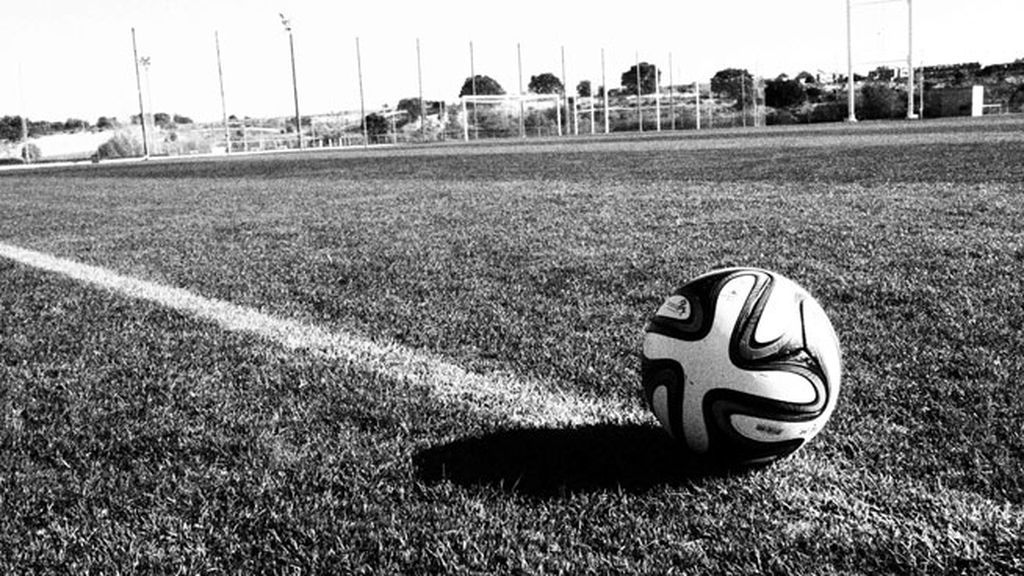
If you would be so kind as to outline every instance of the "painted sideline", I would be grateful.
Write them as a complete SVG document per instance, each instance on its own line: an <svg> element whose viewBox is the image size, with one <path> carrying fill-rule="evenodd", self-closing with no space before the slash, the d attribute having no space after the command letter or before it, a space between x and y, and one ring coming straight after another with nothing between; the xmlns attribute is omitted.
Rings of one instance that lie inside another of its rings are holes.
<svg viewBox="0 0 1024 576"><path fill-rule="evenodd" d="M253 334L292 350L307 350L344 363L350 367L426 388L440 401L460 403L471 410L491 414L520 425L539 426L653 422L653 417L638 404L630 405L558 391L540 381L521 378L506 374L480 374L472 372L432 355L395 344L383 344L356 335L333 331L303 322L279 318L221 300L207 298L181 289L122 275L104 268L85 264L0 242L0 256L33 268L54 273L125 296L158 304L217 324L226 330Z"/></svg>

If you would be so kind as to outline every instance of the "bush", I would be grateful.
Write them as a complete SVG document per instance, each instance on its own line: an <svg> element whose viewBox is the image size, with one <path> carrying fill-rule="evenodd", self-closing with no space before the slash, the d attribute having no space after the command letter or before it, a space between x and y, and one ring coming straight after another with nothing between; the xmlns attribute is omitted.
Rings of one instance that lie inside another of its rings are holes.
<svg viewBox="0 0 1024 576"><path fill-rule="evenodd" d="M807 98L806 92L802 83L796 80L782 79L768 81L765 86L764 91L765 102L767 106L775 108L785 108L795 106L804 102Z"/></svg>
<svg viewBox="0 0 1024 576"><path fill-rule="evenodd" d="M812 108L810 114L810 121L815 123L820 122L840 122L845 120L848 115L847 104L838 102L830 102L816 105Z"/></svg>
<svg viewBox="0 0 1024 576"><path fill-rule="evenodd" d="M784 109L779 109L775 110L772 110L766 114L766 125L791 125L800 123L801 121L796 115L789 111Z"/></svg>
<svg viewBox="0 0 1024 576"><path fill-rule="evenodd" d="M887 85L878 83L867 83L861 89L862 100L858 109L858 117L865 119L891 119L906 116L906 104L901 97L900 93Z"/></svg>
<svg viewBox="0 0 1024 576"><path fill-rule="evenodd" d="M1010 96L1008 104L1009 110L1012 112L1024 112L1024 86L1021 86Z"/></svg>
<svg viewBox="0 0 1024 576"><path fill-rule="evenodd" d="M43 157L39 148L35 143L28 142L22 147L21 156L24 163L33 163L38 161Z"/></svg>
<svg viewBox="0 0 1024 576"><path fill-rule="evenodd" d="M110 159L136 157L142 156L144 153L143 145L133 136L124 132L118 132L97 149L97 154L100 159Z"/></svg>

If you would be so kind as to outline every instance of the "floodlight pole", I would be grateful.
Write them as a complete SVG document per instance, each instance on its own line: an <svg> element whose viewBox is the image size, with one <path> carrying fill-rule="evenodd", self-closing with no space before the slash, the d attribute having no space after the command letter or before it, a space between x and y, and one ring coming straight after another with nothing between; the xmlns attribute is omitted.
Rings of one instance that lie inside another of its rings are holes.
<svg viewBox="0 0 1024 576"><path fill-rule="evenodd" d="M149 131L150 137L152 140L156 128L155 121L155 114L152 102L152 95L149 71L151 62L151 58L146 56L139 59L143 68L145 80L145 92L147 104L149 111ZM150 149L154 148L151 142ZM142 120L145 124L145 119Z"/></svg>
<svg viewBox="0 0 1024 576"><path fill-rule="evenodd" d="M696 122L695 129L699 131L701 128L701 110L700 89L699 80L694 81L695 102L695 106L696 110L695 117Z"/></svg>
<svg viewBox="0 0 1024 576"><path fill-rule="evenodd" d="M603 94L603 110L604 132L605 134L609 134L610 130L609 109L609 99L605 73L605 53L602 47L601 52L602 87L601 87Z"/></svg>
<svg viewBox="0 0 1024 576"><path fill-rule="evenodd" d="M18 79L21 116L21 140L23 147L23 155L24 153L24 147L27 143L29 135L29 129L24 94L24 80L22 64L19 61L18 72Z"/></svg>
<svg viewBox="0 0 1024 576"><path fill-rule="evenodd" d="M637 102L638 122L639 132L642 133L643 131L642 93L642 84L638 51L635 54L636 75L637 89Z"/></svg>
<svg viewBox="0 0 1024 576"><path fill-rule="evenodd" d="M907 91L908 98L907 109L907 119L913 119L919 118L914 111L914 77L913 54L913 13L912 0L907 0L908 14L908 45L907 66L908 70Z"/></svg>
<svg viewBox="0 0 1024 576"><path fill-rule="evenodd" d="M290 20L281 14L281 21L287 33L288 31L291 62L291 66L293 85L293 94L295 113L296 130L299 150L303 147L302 143L301 122L297 85L297 79L295 57L293 35Z"/></svg>
<svg viewBox="0 0 1024 576"><path fill-rule="evenodd" d="M919 118L924 119L925 96L924 91L925 71L923 62L920 62L919 70L920 76L918 89L919 99L919 105L918 110Z"/></svg>
<svg viewBox="0 0 1024 576"><path fill-rule="evenodd" d="M359 85L360 101L360 108L364 147L368 147L368 129L366 120L364 91L361 58L360 41L358 36L355 40L356 44L357 68ZM397 139L395 136L395 142Z"/></svg>
<svg viewBox="0 0 1024 576"><path fill-rule="evenodd" d="M670 122L671 130L675 132L676 126L676 119L674 103L674 88L673 69L672 54L670 51L668 55L669 71L669 96Z"/></svg>
<svg viewBox="0 0 1024 576"><path fill-rule="evenodd" d="M563 91L566 125L565 134L567 134L571 128L571 123L568 87L568 78L566 73L564 44L561 48L561 65L562 71ZM559 137L563 135L561 124L559 123L558 129Z"/></svg>
<svg viewBox="0 0 1024 576"><path fill-rule="evenodd" d="M144 108L139 67L139 60L137 48L135 28L133 26L131 29L136 78L138 99L140 114L140 120L142 128L144 158L149 159L149 149L145 118L145 108Z"/></svg>
<svg viewBox="0 0 1024 576"><path fill-rule="evenodd" d="M222 119L225 141L226 151L227 155L231 153L230 131L229 131L224 88L222 66L219 39L219 32L215 30L215 41L218 70L220 96L222 108Z"/></svg>
<svg viewBox="0 0 1024 576"><path fill-rule="evenodd" d="M420 39L416 38L417 64L419 95L420 118L420 132L422 136L425 136L426 121L425 108L425 103L423 99L422 69L421 62L421 56Z"/></svg>
<svg viewBox="0 0 1024 576"><path fill-rule="evenodd" d="M520 138L526 138L525 127L525 109L524 98L525 94L523 88L522 64L521 47L521 43L517 43L518 80L519 92L520 113L519 122Z"/></svg>
<svg viewBox="0 0 1024 576"><path fill-rule="evenodd" d="M848 116L847 121L852 123L857 121L855 109L855 87L853 67L852 44L852 7L851 9L852 0L846 0L847 32L847 57L848 83Z"/></svg>
<svg viewBox="0 0 1024 576"><path fill-rule="evenodd" d="M747 111L745 97L745 78L746 74L744 68L744 72L741 72L740 76L741 92L742 116L742 123L744 128L747 127L747 123L746 112Z"/></svg>
<svg viewBox="0 0 1024 576"><path fill-rule="evenodd" d="M656 131L661 133L661 117L660 94L660 73L656 66L654 66L655 84L655 109Z"/></svg>
<svg viewBox="0 0 1024 576"><path fill-rule="evenodd" d="M471 92L474 99L477 95L477 90L475 70L475 59L473 42L469 41L470 55L471 81ZM474 101L473 108L473 121L475 137L478 141L479 137L478 117L476 104ZM466 104L463 100L464 116L468 124L468 117L465 110ZM466 139L468 142L468 129L466 132Z"/></svg>

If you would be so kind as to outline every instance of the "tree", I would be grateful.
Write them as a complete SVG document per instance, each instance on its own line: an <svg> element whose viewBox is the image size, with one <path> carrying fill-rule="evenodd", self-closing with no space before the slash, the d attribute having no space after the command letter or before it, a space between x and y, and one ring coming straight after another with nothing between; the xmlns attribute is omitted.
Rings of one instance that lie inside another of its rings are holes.
<svg viewBox="0 0 1024 576"><path fill-rule="evenodd" d="M654 92L660 80L660 72L655 65L645 62L639 62L640 80L640 85L643 93L650 94ZM624 90L628 94L637 94L637 65L635 65L621 75L621 84Z"/></svg>
<svg viewBox="0 0 1024 576"><path fill-rule="evenodd" d="M906 112L905 92L902 98L900 93L885 83L866 83L861 89L862 97L857 115L865 119L891 119L905 116Z"/></svg>
<svg viewBox="0 0 1024 576"><path fill-rule="evenodd" d="M28 121L28 131L30 136L47 135L63 131L63 123L59 122L41 121Z"/></svg>
<svg viewBox="0 0 1024 576"><path fill-rule="evenodd" d="M85 120L73 118L68 118L63 124L62 131L71 132L82 131L89 128L89 123Z"/></svg>
<svg viewBox="0 0 1024 576"><path fill-rule="evenodd" d="M3 116L0 120L0 140L17 141L21 140L22 136L22 118L19 116Z"/></svg>
<svg viewBox="0 0 1024 576"><path fill-rule="evenodd" d="M576 89L577 95L581 97L589 97L593 95L592 89L592 85L590 80L583 80L578 83Z"/></svg>
<svg viewBox="0 0 1024 576"><path fill-rule="evenodd" d="M794 79L804 84L817 84L817 78L813 75L806 71L801 71Z"/></svg>
<svg viewBox="0 0 1024 576"><path fill-rule="evenodd" d="M409 121L415 121L420 118L421 110L421 105L419 97L412 97L410 98L404 98L400 100L396 106L396 110L405 112Z"/></svg>
<svg viewBox="0 0 1024 576"><path fill-rule="evenodd" d="M383 116L376 113L371 113L365 117L364 121L367 134L372 139L388 134L388 120Z"/></svg>
<svg viewBox="0 0 1024 576"><path fill-rule="evenodd" d="M104 130L113 129L117 127L117 119L104 116L100 116L97 120L96 125L97 129Z"/></svg>
<svg viewBox="0 0 1024 576"><path fill-rule="evenodd" d="M753 103L753 78L746 69L727 68L719 71L711 78L711 88L712 92L736 101L736 108L741 109Z"/></svg>
<svg viewBox="0 0 1024 576"><path fill-rule="evenodd" d="M173 114L173 123L178 125L185 124L192 124L193 120L191 118L176 114Z"/></svg>
<svg viewBox="0 0 1024 576"><path fill-rule="evenodd" d="M784 76L780 76L774 80L767 81L765 85L765 104L770 107L777 108L786 108L802 104L806 99L806 92L802 83L797 80L790 80Z"/></svg>
<svg viewBox="0 0 1024 576"><path fill-rule="evenodd" d="M481 75L477 75L473 77L467 77L459 93L459 97L474 95L474 78L475 80L475 95L504 95L505 91L498 82L489 76Z"/></svg>
<svg viewBox="0 0 1024 576"><path fill-rule="evenodd" d="M539 75L531 77L528 87L529 92L537 94L564 94L564 84L558 77L551 73L543 73Z"/></svg>
<svg viewBox="0 0 1024 576"><path fill-rule="evenodd" d="M868 80L875 82L883 82L887 83L892 81L895 77L895 72L893 69L886 66L880 66L868 73Z"/></svg>
<svg viewBox="0 0 1024 576"><path fill-rule="evenodd" d="M164 128L168 128L171 124L171 116L167 113L162 112L153 114L153 123L157 126Z"/></svg>

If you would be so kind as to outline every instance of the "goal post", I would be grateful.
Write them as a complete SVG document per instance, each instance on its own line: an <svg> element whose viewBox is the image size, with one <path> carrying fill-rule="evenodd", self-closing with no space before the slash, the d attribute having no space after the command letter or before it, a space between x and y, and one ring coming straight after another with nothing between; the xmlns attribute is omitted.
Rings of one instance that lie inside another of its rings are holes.
<svg viewBox="0 0 1024 576"><path fill-rule="evenodd" d="M906 79L907 85L907 119L915 119L919 117L914 111L914 98L915 88L914 84L915 72L913 61L913 0L846 0L847 63L848 101L848 122L857 122L855 107L855 79L854 66L868 64L880 65L889 64L904 65L907 73ZM890 4L906 4L906 58L889 58L888 55L881 59L854 61L854 50L857 45L854 39L854 9L859 10L875 6ZM922 101L924 96L922 91L921 97Z"/></svg>
<svg viewBox="0 0 1024 576"><path fill-rule="evenodd" d="M460 97L461 113L460 121L463 128L463 140L469 142L471 131L478 140L482 132L487 137L511 137L516 130L524 137L531 131L537 134L557 133L558 137L562 135L562 96L558 94L514 94L510 95L467 95ZM548 119L552 113L554 118Z"/></svg>

